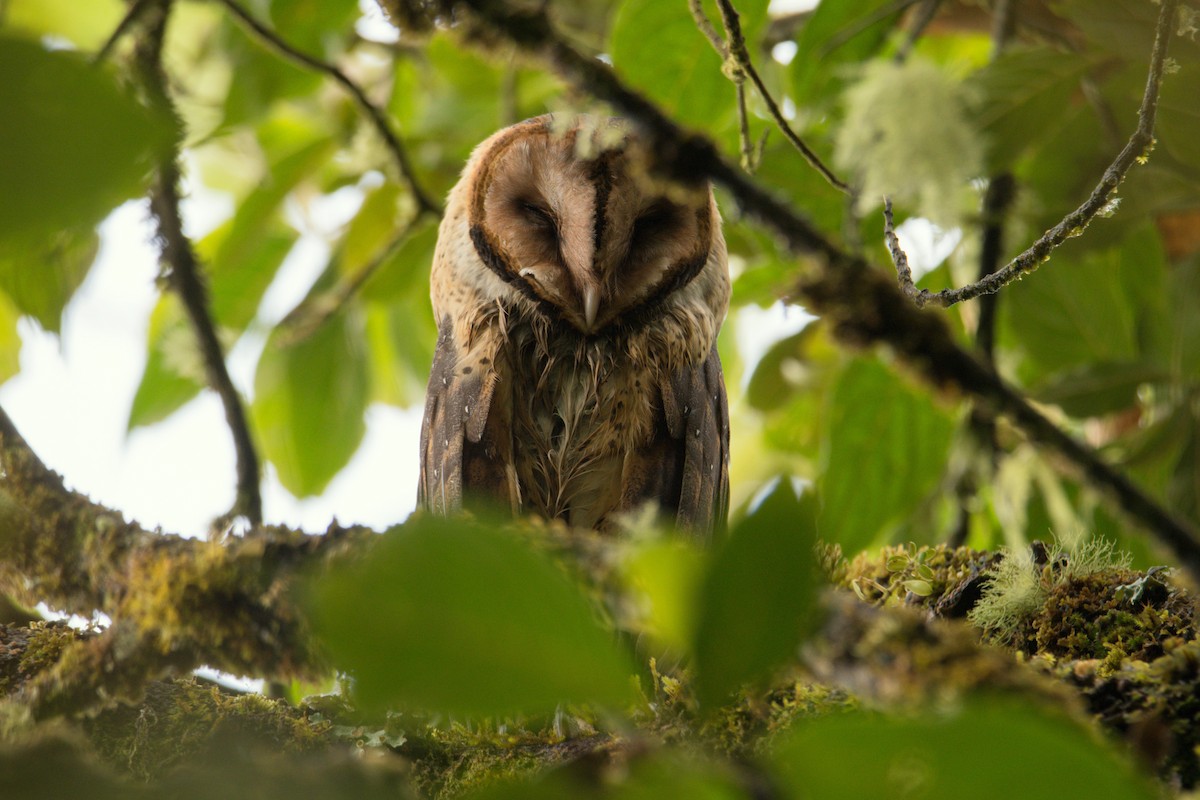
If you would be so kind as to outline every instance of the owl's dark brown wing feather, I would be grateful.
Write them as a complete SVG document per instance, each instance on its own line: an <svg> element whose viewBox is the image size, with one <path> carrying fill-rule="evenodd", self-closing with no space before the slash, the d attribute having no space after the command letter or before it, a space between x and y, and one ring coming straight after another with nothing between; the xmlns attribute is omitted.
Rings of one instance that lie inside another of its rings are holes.
<svg viewBox="0 0 1200 800"><path fill-rule="evenodd" d="M650 442L630 458L626 468L622 505L630 509L650 500L656 501L665 513L674 513L677 526L704 538L724 530L729 506L728 458L729 454L729 412L719 357L715 345L703 364L682 368L661 388L662 413Z"/></svg>
<svg viewBox="0 0 1200 800"><path fill-rule="evenodd" d="M447 316L441 322L427 393L420 445L421 460L417 502L419 506L445 514L462 508L465 486L471 497L493 498L496 503L516 510L519 502L511 455L511 407L496 399L497 374L488 357L466 351L455 341L453 321Z"/></svg>

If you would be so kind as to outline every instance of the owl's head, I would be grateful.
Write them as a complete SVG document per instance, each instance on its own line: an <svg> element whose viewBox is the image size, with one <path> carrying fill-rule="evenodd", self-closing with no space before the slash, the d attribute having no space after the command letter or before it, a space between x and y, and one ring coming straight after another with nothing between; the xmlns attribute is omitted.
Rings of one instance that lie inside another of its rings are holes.
<svg viewBox="0 0 1200 800"><path fill-rule="evenodd" d="M708 185L691 192L657 183L647 176L639 139L617 119L542 116L505 128L478 146L465 172L467 214L472 245L485 266L511 288L584 334L596 334L615 322L629 323L652 316L672 295L690 285L707 267L726 271L724 244L717 209Z"/></svg>

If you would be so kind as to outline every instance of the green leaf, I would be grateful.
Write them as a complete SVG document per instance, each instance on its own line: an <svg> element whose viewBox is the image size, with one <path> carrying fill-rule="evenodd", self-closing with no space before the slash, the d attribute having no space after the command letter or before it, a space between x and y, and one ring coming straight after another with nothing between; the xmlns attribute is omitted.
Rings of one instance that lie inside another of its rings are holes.
<svg viewBox="0 0 1200 800"><path fill-rule="evenodd" d="M566 798L590 798L609 797L615 800L662 800L677 798L689 800L749 800L752 796L745 782L726 761L666 751L642 756L633 760L617 774L606 776L603 786L606 791L599 791L591 771L578 769L555 769L536 776L532 780L510 781L490 785L467 796L471 800L562 800Z"/></svg>
<svg viewBox="0 0 1200 800"><path fill-rule="evenodd" d="M259 186L240 202L232 219L202 239L197 248L209 269L213 317L219 325L240 333L254 317L261 299L296 237L295 232L283 226L280 220L283 201L297 186L331 158L336 148L335 142L321 132L279 121L273 127L272 154L277 153Z"/></svg>
<svg viewBox="0 0 1200 800"><path fill-rule="evenodd" d="M403 408L421 402L431 366L437 331L432 315L424 303L394 303L390 304L367 302L366 341L370 356L372 386L371 399Z"/></svg>
<svg viewBox="0 0 1200 800"><path fill-rule="evenodd" d="M731 536L715 555L701 591L694 647L697 698L703 708L715 708L742 684L763 679L795 653L810 627L819 581L816 559L815 504L810 494L797 501L790 481L783 478L759 506L734 529Z"/></svg>
<svg viewBox="0 0 1200 800"><path fill-rule="evenodd" d="M20 366L19 357L21 346L21 341L17 328L19 311L7 297L0 295L0 384L17 374Z"/></svg>
<svg viewBox="0 0 1200 800"><path fill-rule="evenodd" d="M288 194L331 156L335 146L331 139L304 126L291 124L286 120L276 120L268 126L277 156L260 185L241 200L233 217L196 243L209 288L210 311L224 342L231 346L254 318L264 294L296 240L297 232L282 222L281 207ZM175 299L162 297L157 306L148 331L147 361L130 410L127 430L163 420L198 394L207 382L189 325Z"/></svg>
<svg viewBox="0 0 1200 800"><path fill-rule="evenodd" d="M859 358L850 364L837 382L828 403L826 436L822 442L820 488L822 501L821 528L823 537L840 544L848 555L887 542L891 528L913 511L939 483L946 466L954 421L931 401L924 391L915 390L875 359Z"/></svg>
<svg viewBox="0 0 1200 800"><path fill-rule="evenodd" d="M99 238L91 227L63 230L35 241L14 242L6 246L0 243L0 290L6 293L21 314L34 317L45 330L56 333L60 331L63 310L88 273L99 248Z"/></svg>
<svg viewBox="0 0 1200 800"><path fill-rule="evenodd" d="M683 124L712 131L720 130L732 123L735 106L735 89L722 72L722 60L698 28L685 2L662 2L658 0L625 0L618 10L611 33L610 50L613 64L617 71L670 115ZM653 31L653 45L648 47L647 36Z"/></svg>
<svg viewBox="0 0 1200 800"><path fill-rule="evenodd" d="M1075 248L1061 248L1053 260L1031 276L1009 287L1000 316L1011 342L1016 343L1029 359L1021 368L1021 375L1027 382L1036 383L1044 376L1095 362L1135 361L1138 355L1136 314L1126 287L1138 267L1122 259L1120 250L1078 253Z"/></svg>
<svg viewBox="0 0 1200 800"><path fill-rule="evenodd" d="M127 10L121 0L96 0L86 3L80 3L75 0L8 0L4 7L3 26L30 38L51 37L65 39L85 50L98 49L115 29Z"/></svg>
<svg viewBox="0 0 1200 800"><path fill-rule="evenodd" d="M390 302L405 299L410 300L418 296L428 297L428 279L437 241L438 225L432 221L418 226L392 254L388 256L363 287L363 296L369 299Z"/></svg>
<svg viewBox="0 0 1200 800"><path fill-rule="evenodd" d="M636 543L624 564L624 578L631 592L640 597L648 613L643 627L657 642L677 652L689 652L696 632L696 603L706 562L702 552L682 541L663 539Z"/></svg>
<svg viewBox="0 0 1200 800"><path fill-rule="evenodd" d="M131 405L127 426L127 431L163 420L198 394L205 386L205 370L194 335L177 295L173 293L162 294L151 314L147 336L148 345L146 365Z"/></svg>
<svg viewBox="0 0 1200 800"><path fill-rule="evenodd" d="M34 42L0 38L0 83L0 107L9 123L0 127L0 242L37 242L54 230L92 227L123 200L139 194L156 157L171 143L172 127L124 94L108 74L89 65L79 54L60 51L48 52Z"/></svg>
<svg viewBox="0 0 1200 800"><path fill-rule="evenodd" d="M632 699L632 663L614 646L614 637L597 623L593 609L560 569L511 533L462 520L447 520L425 516L390 530L363 561L338 568L315 584L311 606L314 626L338 666L353 673L357 697L369 708L399 707L480 717L549 712L561 703L588 703L616 708Z"/></svg>
<svg viewBox="0 0 1200 800"><path fill-rule="evenodd" d="M369 396L369 380L361 317L353 306L329 319L310 336L294 343L281 340L287 327L276 328L268 340L256 372L253 418L266 457L275 467L282 485L299 498L319 494L352 457L366 432L364 416Z"/></svg>
<svg viewBox="0 0 1200 800"><path fill-rule="evenodd" d="M339 37L344 38L360 12L355 2L329 2L325 0L271 0L270 15L275 28L286 35L288 43L302 51L317 57L334 54L335 48L331 46Z"/></svg>
<svg viewBox="0 0 1200 800"><path fill-rule="evenodd" d="M860 181L858 207L862 213L876 206L883 195L892 196L896 201L916 204L922 215L945 227L958 221L967 205L977 203L975 195L967 189L969 181L983 174L983 149L968 114L968 95L962 84L937 65L921 59L909 59L901 63L878 60L861 69L858 81L844 92L846 116L837 132L834 161L840 170L857 173Z"/></svg>
<svg viewBox="0 0 1200 800"><path fill-rule="evenodd" d="M1041 402L1055 404L1074 417L1081 418L1104 415L1129 408L1136 404L1138 389L1146 383L1160 383L1169 379L1169 373L1159 366L1142 361L1129 362L1106 362L1090 363L1054 376L1037 388L1033 395Z"/></svg>
<svg viewBox="0 0 1200 800"><path fill-rule="evenodd" d="M1090 60L1052 48L1019 48L1007 48L1002 55L971 76L966 83L975 126L987 139L989 169L993 172L1009 168L1019 155L1034 143L1044 140L1059 123L1060 110L1070 105L1079 88L1080 79L1090 67Z"/></svg>
<svg viewBox="0 0 1200 800"><path fill-rule="evenodd" d="M1065 797L1102 797L1113 800L1148 800L1160 796L1148 782L1135 774L1126 760L1096 736L1058 711L1008 699L978 698L952 713L928 713L912 717L853 712L804 721L776 751L774 761L784 786L795 796L816 800L883 796L913 798L971 798L975 800L1060 800Z"/></svg>
<svg viewBox="0 0 1200 800"><path fill-rule="evenodd" d="M850 65L866 60L881 48L902 12L900 6L890 0L822 0L804 25L797 40L798 50L791 64L794 98L798 106L805 108L831 105L837 97Z"/></svg>
<svg viewBox="0 0 1200 800"><path fill-rule="evenodd" d="M312 70L305 69L265 48L227 15L218 26L219 46L236 67L236 73L224 96L223 127L231 128L253 122L272 112L281 101L294 98L299 102L314 95L324 79L320 74ZM284 38L288 39L286 31L279 31ZM320 53L310 53L320 58Z"/></svg>

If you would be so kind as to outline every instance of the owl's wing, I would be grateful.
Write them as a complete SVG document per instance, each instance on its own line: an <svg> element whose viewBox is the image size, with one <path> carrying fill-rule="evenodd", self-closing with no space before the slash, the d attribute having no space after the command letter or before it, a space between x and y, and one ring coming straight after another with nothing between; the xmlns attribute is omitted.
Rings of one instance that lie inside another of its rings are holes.
<svg viewBox="0 0 1200 800"><path fill-rule="evenodd" d="M455 341L453 321L447 316L442 319L427 392L420 446L421 460L417 502L419 506L444 514L459 510L463 504L464 486L472 498L490 499L498 506L511 508L514 513L519 506L519 496L512 457L511 422L511 405L496 397L500 364L495 363L496 352L487 346L487 336L469 348Z"/></svg>
<svg viewBox="0 0 1200 800"><path fill-rule="evenodd" d="M729 413L720 360L715 345L704 362L681 369L660 387L662 405L655 432L647 446L631 457L625 469L622 505L630 509L651 499L665 512L674 512L676 525L706 539L725 528L729 503Z"/></svg>

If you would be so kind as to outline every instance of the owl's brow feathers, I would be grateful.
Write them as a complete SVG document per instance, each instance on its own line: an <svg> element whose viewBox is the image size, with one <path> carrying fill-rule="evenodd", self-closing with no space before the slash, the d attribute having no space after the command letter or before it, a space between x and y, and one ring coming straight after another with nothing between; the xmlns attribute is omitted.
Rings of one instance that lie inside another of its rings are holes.
<svg viewBox="0 0 1200 800"><path fill-rule="evenodd" d="M518 141L524 140L531 134L548 136L563 135L567 145L574 145L577 129L558 135L546 118L536 118L511 127L488 147L487 157L478 159L482 165L478 183L484 189L475 193L469 212L469 236L480 259L491 272L538 306L541 312L557 323L566 323L561 310L538 291L538 287L520 274L520 269L498 240L483 224L487 194L496 170L503 160L500 156ZM661 280L648 290L644 299L610 324L627 333L635 332L654 319L661 307L672 294L690 283L702 270L710 255L708 247L702 247L667 270ZM608 200L613 187L612 162L620 154L620 150L606 149L586 161L588 167L586 175L594 190L593 244L599 250L607 223ZM711 228L711 210L706 206L696 210L699 242L708 242Z"/></svg>

